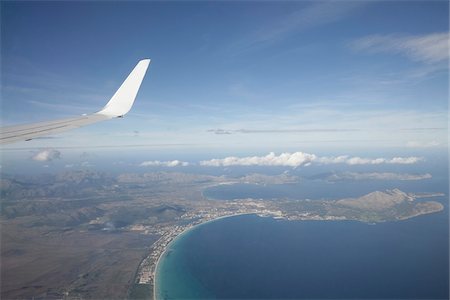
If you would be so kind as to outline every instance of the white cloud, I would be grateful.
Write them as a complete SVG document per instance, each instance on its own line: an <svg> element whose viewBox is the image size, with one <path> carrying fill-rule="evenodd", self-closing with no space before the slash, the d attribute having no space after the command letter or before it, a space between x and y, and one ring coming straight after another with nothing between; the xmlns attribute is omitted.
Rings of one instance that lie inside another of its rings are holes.
<svg viewBox="0 0 450 300"><path fill-rule="evenodd" d="M422 161L425 159L418 157L405 157L407 158L399 157L394 157L393 159L386 161L386 163L395 164L414 164L420 161Z"/></svg>
<svg viewBox="0 0 450 300"><path fill-rule="evenodd" d="M353 49L367 51L373 53L399 53L407 56L413 60L428 63L435 63L444 61L449 58L449 35L447 31L442 33L434 33L425 35L415 36L387 35L373 35L362 38L355 41L350 45Z"/></svg>
<svg viewBox="0 0 450 300"><path fill-rule="evenodd" d="M376 172L372 173L363 173L345 172L343 173L333 174L325 178L330 181L351 180L400 180L404 181L419 180L428 179L432 178L432 175L428 173L424 174L419 174L397 173L392 173L388 172L380 173Z"/></svg>
<svg viewBox="0 0 450 300"><path fill-rule="evenodd" d="M61 158L61 154L58 150L52 149L44 149L37 153L32 156L32 159L36 161L51 161L55 159L59 159Z"/></svg>
<svg viewBox="0 0 450 300"><path fill-rule="evenodd" d="M221 159L214 159L202 161L201 160L200 165L205 166L219 167L234 166L285 166L292 167L307 166L313 163L322 164L337 164L360 165L396 164L413 164L423 160L423 158L417 157L395 157L391 159L383 158L377 158L373 159L369 158L351 157L346 155L334 157L320 157L316 155L302 152L288 153L283 153L278 156L272 152L265 156L237 157L228 157Z"/></svg>
<svg viewBox="0 0 450 300"><path fill-rule="evenodd" d="M317 162L324 164L333 164L344 163L350 165L368 165L389 164L413 164L423 160L423 158L417 157L395 157L391 159L381 158L377 158L373 159L371 158L351 157L344 155L345 156L331 157L318 157Z"/></svg>
<svg viewBox="0 0 450 300"><path fill-rule="evenodd" d="M141 167L156 166L172 167L183 166L188 166L189 164L188 162L178 161L180 160L164 161L160 161L157 160L153 161L145 161L140 164Z"/></svg>
<svg viewBox="0 0 450 300"><path fill-rule="evenodd" d="M222 159L214 159L207 161L201 161L199 165L206 166L217 166L215 167L224 166L284 166L297 167L303 165L308 165L317 158L314 154L310 154L301 152L289 153L283 153L278 156L276 156L274 152L272 152L265 156L256 156L239 158L237 157L229 157Z"/></svg>

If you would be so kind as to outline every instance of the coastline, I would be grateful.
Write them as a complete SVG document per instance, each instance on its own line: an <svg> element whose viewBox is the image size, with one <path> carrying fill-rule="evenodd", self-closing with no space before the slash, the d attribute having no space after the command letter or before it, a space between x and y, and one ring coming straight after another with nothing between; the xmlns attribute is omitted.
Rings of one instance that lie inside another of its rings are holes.
<svg viewBox="0 0 450 300"><path fill-rule="evenodd" d="M156 263L154 272L153 293L153 300L157 300L158 275L159 265L161 261L172 244L173 243L177 241L180 237L184 235L190 231L199 227L200 226L226 218L243 215L253 215L256 213L237 213L239 214L234 214L230 215L222 216L191 226L182 231L181 233L172 239L158 258L157 262Z"/></svg>

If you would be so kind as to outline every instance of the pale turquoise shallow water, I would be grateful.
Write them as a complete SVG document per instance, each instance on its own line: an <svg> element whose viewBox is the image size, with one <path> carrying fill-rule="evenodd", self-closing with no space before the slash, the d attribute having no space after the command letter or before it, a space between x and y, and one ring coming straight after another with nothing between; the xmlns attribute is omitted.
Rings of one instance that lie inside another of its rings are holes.
<svg viewBox="0 0 450 300"><path fill-rule="evenodd" d="M204 223L186 231L171 242L166 251L163 255L158 264L156 274L157 282L156 280L155 291L156 299L171 299L175 296L177 298L189 298L193 299L214 298L214 295L208 293L207 289L203 287L201 283L193 276L189 272L189 268L186 264L184 258L183 247L185 247L185 240L189 238L193 231L201 226L206 226Z"/></svg>

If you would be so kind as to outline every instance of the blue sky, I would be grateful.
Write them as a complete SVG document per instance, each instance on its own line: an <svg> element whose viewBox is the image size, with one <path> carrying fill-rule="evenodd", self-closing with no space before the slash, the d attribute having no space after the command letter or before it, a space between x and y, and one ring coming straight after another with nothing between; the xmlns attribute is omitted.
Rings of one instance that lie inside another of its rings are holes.
<svg viewBox="0 0 450 300"><path fill-rule="evenodd" d="M270 152L321 151L349 152L355 149L426 149L447 147L448 121L448 1L397 1L319 2L297 1L275 2L234 1L166 2L102 2L15 2L1 1L2 110L1 121L5 125L61 118L99 110L109 99L139 59L150 57L152 62L133 109L124 119L105 122L68 132L52 138L14 144L5 148L48 148L114 146L120 151L120 145L148 145L162 150L195 151L266 154Z"/></svg>

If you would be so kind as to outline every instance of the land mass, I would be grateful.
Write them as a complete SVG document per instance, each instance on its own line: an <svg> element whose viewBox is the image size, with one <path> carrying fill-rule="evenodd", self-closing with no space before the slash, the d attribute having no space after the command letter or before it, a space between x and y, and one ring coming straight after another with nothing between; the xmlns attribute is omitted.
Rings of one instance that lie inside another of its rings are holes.
<svg viewBox="0 0 450 300"><path fill-rule="evenodd" d="M130 298L151 297L152 293L156 263L170 242L183 231L193 226L219 217L249 213L291 220L353 220L372 223L401 220L442 210L444 205L436 201L416 199L443 195L439 193L408 194L399 190L378 191L356 198L329 200L291 199L254 199L250 198L219 201L206 198L202 191L212 186L223 184L281 184L297 182L299 178L285 174L273 176L258 174L252 174L241 177L233 177L163 172L140 174L133 173L114 175L89 171L76 171L42 176L3 176L0 186L1 198L1 253L2 265L1 298L44 298L48 299L103 298Z"/></svg>

